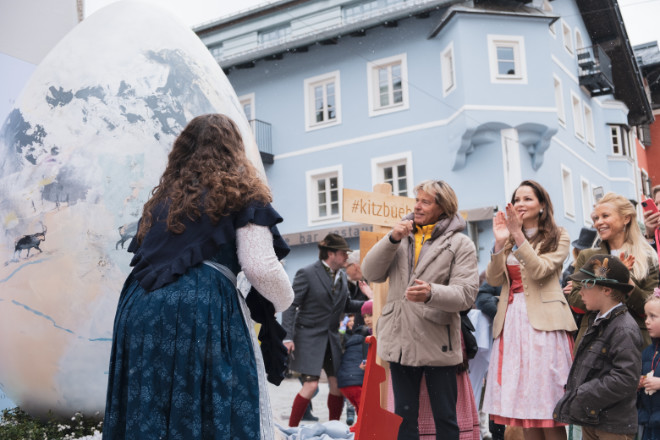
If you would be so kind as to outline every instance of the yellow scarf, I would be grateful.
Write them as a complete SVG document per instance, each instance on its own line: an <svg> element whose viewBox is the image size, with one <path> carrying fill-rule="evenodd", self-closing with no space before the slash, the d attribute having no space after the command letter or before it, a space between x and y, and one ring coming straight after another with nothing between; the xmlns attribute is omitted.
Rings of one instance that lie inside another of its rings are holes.
<svg viewBox="0 0 660 440"><path fill-rule="evenodd" d="M417 229L414 235L415 241L415 255L414 266L416 267L421 250L424 242L431 238L431 234L436 224L431 224L424 226L417 226Z"/></svg>

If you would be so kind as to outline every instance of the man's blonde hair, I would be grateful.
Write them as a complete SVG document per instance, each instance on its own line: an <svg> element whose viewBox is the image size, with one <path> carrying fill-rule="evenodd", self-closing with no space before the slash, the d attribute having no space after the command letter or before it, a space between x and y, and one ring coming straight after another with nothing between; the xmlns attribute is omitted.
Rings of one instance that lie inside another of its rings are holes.
<svg viewBox="0 0 660 440"><path fill-rule="evenodd" d="M436 202L448 217L453 217L458 211L458 200L456 194L449 184L441 180L425 180L417 185L413 190L416 194L421 190L433 196Z"/></svg>

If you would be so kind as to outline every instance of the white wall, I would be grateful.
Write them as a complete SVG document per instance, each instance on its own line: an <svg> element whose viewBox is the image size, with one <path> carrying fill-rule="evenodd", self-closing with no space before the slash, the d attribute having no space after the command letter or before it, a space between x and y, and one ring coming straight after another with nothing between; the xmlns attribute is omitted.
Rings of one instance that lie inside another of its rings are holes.
<svg viewBox="0 0 660 440"><path fill-rule="evenodd" d="M35 65L41 61L57 42L77 24L77 17L76 0L0 0L0 52L13 57Z"/></svg>

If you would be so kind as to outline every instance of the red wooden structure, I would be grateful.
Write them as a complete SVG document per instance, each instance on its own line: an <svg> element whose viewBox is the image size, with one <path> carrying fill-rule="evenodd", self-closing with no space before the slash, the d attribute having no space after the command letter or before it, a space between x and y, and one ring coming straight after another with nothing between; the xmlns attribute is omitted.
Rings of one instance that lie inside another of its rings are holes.
<svg viewBox="0 0 660 440"><path fill-rule="evenodd" d="M377 344L375 336L368 336L366 342L370 345L368 351L367 360L360 401L358 416L356 425L351 429L355 434L355 440L396 440L398 435L399 427L402 421L401 417L393 413L382 408L380 402L380 384L386 380L385 369L376 363L376 352Z"/></svg>

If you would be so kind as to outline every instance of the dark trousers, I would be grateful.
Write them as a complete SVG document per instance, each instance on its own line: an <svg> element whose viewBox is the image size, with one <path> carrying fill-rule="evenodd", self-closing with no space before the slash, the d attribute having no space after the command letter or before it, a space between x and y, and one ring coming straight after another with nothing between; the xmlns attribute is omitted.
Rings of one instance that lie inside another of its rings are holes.
<svg viewBox="0 0 660 440"><path fill-rule="evenodd" d="M424 374L436 429L436 440L459 440L459 429L456 416L457 388L456 367L431 367L427 366L421 367L406 366L396 363L390 363L390 369L392 380L395 408L395 413L402 417L403 421L399 429L398 440L419 440L419 430L418 421L421 379Z"/></svg>

